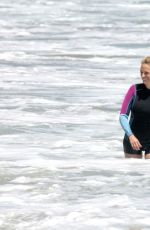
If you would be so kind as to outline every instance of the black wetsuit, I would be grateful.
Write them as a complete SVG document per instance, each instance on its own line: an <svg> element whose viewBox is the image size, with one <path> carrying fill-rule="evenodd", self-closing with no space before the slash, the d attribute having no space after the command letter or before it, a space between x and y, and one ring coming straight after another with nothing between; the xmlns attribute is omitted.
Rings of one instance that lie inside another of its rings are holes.
<svg viewBox="0 0 150 230"><path fill-rule="evenodd" d="M147 89L144 84L137 84L131 86L126 95L123 103L120 115L120 121L122 126L125 131L124 146L124 151L127 153L138 154L142 152L140 151L145 151L146 154L150 152L150 89ZM130 144L128 137L133 134L137 137L140 142L142 146L141 150L138 151L134 150ZM128 118L131 113L130 120L128 123Z"/></svg>

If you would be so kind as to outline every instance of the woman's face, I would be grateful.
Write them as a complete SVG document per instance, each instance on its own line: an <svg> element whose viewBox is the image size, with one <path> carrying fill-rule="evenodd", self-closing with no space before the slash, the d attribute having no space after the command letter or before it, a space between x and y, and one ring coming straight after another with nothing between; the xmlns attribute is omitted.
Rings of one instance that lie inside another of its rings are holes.
<svg viewBox="0 0 150 230"><path fill-rule="evenodd" d="M141 64L141 66L140 71L142 80L146 87L150 89L150 65L146 64Z"/></svg>

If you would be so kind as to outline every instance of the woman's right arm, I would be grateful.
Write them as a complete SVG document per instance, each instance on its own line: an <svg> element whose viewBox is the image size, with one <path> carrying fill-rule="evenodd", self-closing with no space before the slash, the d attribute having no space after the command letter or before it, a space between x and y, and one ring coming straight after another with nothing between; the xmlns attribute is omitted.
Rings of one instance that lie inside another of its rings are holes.
<svg viewBox="0 0 150 230"><path fill-rule="evenodd" d="M120 121L120 123L126 134L129 138L129 140L133 149L138 150L142 147L139 141L134 135L131 129L128 118L129 118L129 116L134 99L136 95L136 90L135 85L132 85L129 89L126 95L125 96L122 106L119 119Z"/></svg>
<svg viewBox="0 0 150 230"><path fill-rule="evenodd" d="M132 85L129 89L125 96L124 100L123 101L120 113L120 118L119 116L120 123L125 132L128 137L134 134L133 133L132 131L128 120L131 108L134 98L136 94L136 90L135 85Z"/></svg>

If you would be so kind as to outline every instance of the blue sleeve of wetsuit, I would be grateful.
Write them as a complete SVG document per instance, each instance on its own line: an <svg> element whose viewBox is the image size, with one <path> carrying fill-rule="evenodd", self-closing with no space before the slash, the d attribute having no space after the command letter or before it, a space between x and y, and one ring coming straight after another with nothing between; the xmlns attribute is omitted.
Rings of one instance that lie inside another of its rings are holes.
<svg viewBox="0 0 150 230"><path fill-rule="evenodd" d="M123 114L120 114L119 121L120 119L120 123L123 129L128 137L132 135L133 133L130 127L129 121L128 120L128 116Z"/></svg>
<svg viewBox="0 0 150 230"><path fill-rule="evenodd" d="M129 121L129 116L131 109L136 93L136 89L135 85L132 85L129 89L124 99L121 110L119 119L120 121L120 123L123 129L128 137L133 134L133 133L130 126Z"/></svg>

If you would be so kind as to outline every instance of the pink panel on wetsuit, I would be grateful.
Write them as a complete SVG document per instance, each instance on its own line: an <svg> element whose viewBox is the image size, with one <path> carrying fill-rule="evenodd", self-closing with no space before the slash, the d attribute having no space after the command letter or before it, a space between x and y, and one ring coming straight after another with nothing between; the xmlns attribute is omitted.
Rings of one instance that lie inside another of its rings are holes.
<svg viewBox="0 0 150 230"><path fill-rule="evenodd" d="M132 85L129 89L127 93L123 102L120 114L126 114L128 110L128 107L133 97L134 96L136 91L135 86L136 85Z"/></svg>

